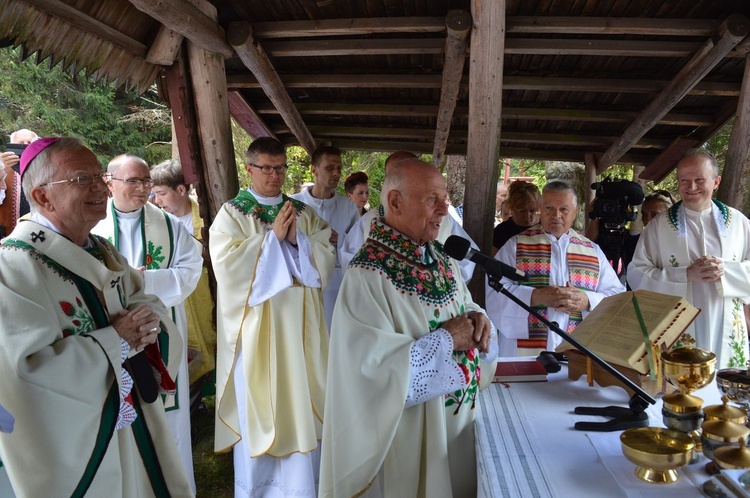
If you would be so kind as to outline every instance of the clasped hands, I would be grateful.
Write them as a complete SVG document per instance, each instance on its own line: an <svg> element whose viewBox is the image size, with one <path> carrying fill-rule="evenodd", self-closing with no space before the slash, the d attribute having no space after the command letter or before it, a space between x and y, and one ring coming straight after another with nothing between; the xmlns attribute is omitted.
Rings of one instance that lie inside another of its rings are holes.
<svg viewBox="0 0 750 498"><path fill-rule="evenodd" d="M112 319L112 326L121 338L127 342L131 349L138 351L142 350L147 346L156 342L158 334L160 331L160 318L152 308L148 305L142 304L131 310L121 310L118 315Z"/></svg>
<svg viewBox="0 0 750 498"><path fill-rule="evenodd" d="M297 244L296 218L294 206L291 201L287 201L283 206L273 222L272 229L277 238L280 242L286 240L295 247Z"/></svg>
<svg viewBox="0 0 750 498"><path fill-rule="evenodd" d="M480 312L472 311L460 316L452 318L443 324L442 328L449 332L453 338L455 351L466 351L472 349L478 349L485 353L489 352L492 326L487 316Z"/></svg>
<svg viewBox="0 0 750 498"><path fill-rule="evenodd" d="M531 296L531 306L542 306L555 309L568 314L575 311L587 311L590 305L588 297L584 292L567 282L565 286L547 286L534 289Z"/></svg>
<svg viewBox="0 0 750 498"><path fill-rule="evenodd" d="M724 274L723 260L714 256L708 255L700 258L687 267L687 280L690 282L712 282L719 281Z"/></svg>

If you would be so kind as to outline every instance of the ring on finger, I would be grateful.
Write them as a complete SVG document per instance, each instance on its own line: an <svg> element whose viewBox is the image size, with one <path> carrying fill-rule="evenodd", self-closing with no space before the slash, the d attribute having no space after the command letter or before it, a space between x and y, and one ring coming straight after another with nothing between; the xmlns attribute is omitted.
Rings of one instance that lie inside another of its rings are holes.
<svg viewBox="0 0 750 498"><path fill-rule="evenodd" d="M160 331L160 329L159 327L155 327L151 329L148 331L151 333L156 333Z"/></svg>

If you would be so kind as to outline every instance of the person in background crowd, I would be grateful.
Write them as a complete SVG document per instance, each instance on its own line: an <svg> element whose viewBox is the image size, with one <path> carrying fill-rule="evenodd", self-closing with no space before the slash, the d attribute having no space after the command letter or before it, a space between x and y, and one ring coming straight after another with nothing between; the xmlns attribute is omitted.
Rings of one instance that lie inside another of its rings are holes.
<svg viewBox="0 0 750 498"><path fill-rule="evenodd" d="M330 327L334 307L345 268L340 266L339 249L344 244L344 240L351 227L361 218L357 208L349 199L335 192L341 177L342 166L341 153L339 149L331 146L320 146L312 153L311 166L315 184L291 197L303 202L315 210L316 214L328 223L331 228L331 234L330 243L336 251L336 262L333 275L323 294L327 328Z"/></svg>
<svg viewBox="0 0 750 498"><path fill-rule="evenodd" d="M123 154L112 159L108 165L110 199L107 206L107 217L93 228L93 232L109 239L128 261L131 266L140 270L144 279L145 292L157 296L163 304L171 309L182 339L181 366L176 379L177 389L176 395L167 397L165 401L167 419L176 439L186 472L194 491L193 467L190 422L189 383L187 361L187 321L183 303L196 287L200 277L203 262L196 241L173 215L166 213L148 201L153 184L147 163L139 157L129 154Z"/></svg>
<svg viewBox="0 0 750 498"><path fill-rule="evenodd" d="M335 262L335 249L330 245L331 227L310 207L281 193L287 167L285 146L271 138L263 137L253 141L246 152L246 167L253 186L221 207L210 229L209 248L217 285L218 342L215 450L222 453L233 449L235 497L266 496L283 496L291 490L295 496L315 496L318 481L328 352L328 336L323 305L323 291L330 281Z"/></svg>
<svg viewBox="0 0 750 498"><path fill-rule="evenodd" d="M20 158L15 152L5 151L0 154L3 168L0 174L0 238L4 237L13 230L19 218L29 213L29 206L21 184L20 174L14 169L19 163ZM28 145L39 138L35 132L27 129L20 129L10 134L10 144Z"/></svg>
<svg viewBox="0 0 750 498"><path fill-rule="evenodd" d="M368 177L365 172L360 171L351 174L345 181L344 186L347 197L355 204L359 212L360 216L364 215L367 210L366 206L369 200L369 194Z"/></svg>
<svg viewBox="0 0 750 498"><path fill-rule="evenodd" d="M476 305L460 277L457 262L444 253L441 245L434 243L450 202L442 174L431 165L412 157L390 167L381 196L386 216L374 220L367 240L347 269L334 315L329 362L319 497L379 496L447 496L462 497L477 496L476 467L473 426L481 374L493 375L479 366L480 352L488 353L487 362L495 359L494 328L482 310Z"/></svg>
<svg viewBox="0 0 750 498"><path fill-rule="evenodd" d="M501 209L502 203L507 199L508 195L508 185L503 182L498 182L497 187L496 197L496 201L495 208L496 206L495 224L502 223Z"/></svg>
<svg viewBox="0 0 750 498"><path fill-rule="evenodd" d="M605 297L626 291L598 245L571 229L578 211L576 190L564 181L553 181L546 184L542 193L540 226L535 225L513 237L500 248L495 258L526 273L531 278L526 282L513 282L503 277L502 282L507 290L526 304L535 308L550 321L557 322L563 331L572 332L581 320ZM556 333L550 332L544 324L510 299L491 288L488 283L486 289L487 310L491 319L499 325L500 356L513 356L538 355L541 350L552 350L563 341Z"/></svg>
<svg viewBox="0 0 750 498"><path fill-rule="evenodd" d="M742 213L712 198L721 181L716 158L704 149L695 149L687 152L677 165L677 182L681 200L650 222L641 235L637 245L631 266L635 271L628 273L628 281L633 289L641 288L684 297L702 311L688 330L695 339L697 346L715 353L717 357L717 369L732 366L745 368L744 359L748 358L748 343L746 323L743 314L743 304L750 302L750 222Z"/></svg>
<svg viewBox="0 0 750 498"><path fill-rule="evenodd" d="M495 227L493 233L493 254L503 246L508 239L540 222L537 214L541 205L541 195L538 188L533 183L522 181L517 181L510 184L508 191L508 198L503 202L501 210L506 208L510 213L510 217L506 219Z"/></svg>
<svg viewBox="0 0 750 498"><path fill-rule="evenodd" d="M107 213L106 177L95 155L76 138L43 138L32 143L21 156L20 174L33 211L30 220L20 223L0 247L0 376L0 403L16 416L13 433L0 432L0 450L16 495L22 497L81 496L109 497L194 496L166 419L159 392L174 391L173 379L181 362L182 339L167 311L157 298L145 292L143 278L107 240L88 233ZM167 369L160 355L169 357Z"/></svg>
<svg viewBox="0 0 750 498"><path fill-rule="evenodd" d="M203 382L198 382L207 374L215 369L216 341L216 331L214 317L215 304L210 291L207 263L207 254L205 254L203 268L196 288L184 302L187 320L189 373L191 400L200 398ZM203 240L202 231L204 224L201 216L198 202L189 195L190 188L185 182L181 164L176 160L168 160L156 165L151 171L151 177L154 181L152 192L156 205L177 218L187 230L200 244L199 250L203 253Z"/></svg>

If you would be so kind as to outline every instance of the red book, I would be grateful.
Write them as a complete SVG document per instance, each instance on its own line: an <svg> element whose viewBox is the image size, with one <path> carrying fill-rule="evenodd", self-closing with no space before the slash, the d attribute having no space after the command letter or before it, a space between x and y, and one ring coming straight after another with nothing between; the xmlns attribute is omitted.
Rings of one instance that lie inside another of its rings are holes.
<svg viewBox="0 0 750 498"><path fill-rule="evenodd" d="M522 382L547 381L547 372L542 364L537 360L527 361L504 361L498 362L493 382Z"/></svg>

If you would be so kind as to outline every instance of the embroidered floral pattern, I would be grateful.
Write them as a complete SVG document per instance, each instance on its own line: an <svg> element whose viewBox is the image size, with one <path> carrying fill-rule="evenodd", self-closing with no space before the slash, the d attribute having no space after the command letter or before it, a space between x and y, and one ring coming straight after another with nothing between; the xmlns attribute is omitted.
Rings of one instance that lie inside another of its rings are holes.
<svg viewBox="0 0 750 498"><path fill-rule="evenodd" d="M265 224L271 225L283 206L287 201L291 201L295 209L295 216L298 216L305 209L305 204L300 201L293 199L282 193L282 202L272 206L260 204L254 196L249 191L240 191L236 197L228 202L228 205L233 207L246 215L257 219Z"/></svg>
<svg viewBox="0 0 750 498"><path fill-rule="evenodd" d="M745 319L741 300L738 298L732 298L732 332L730 338L729 344L732 354L728 364L729 367L745 368L747 364L746 352L746 342Z"/></svg>
<svg viewBox="0 0 750 498"><path fill-rule="evenodd" d="M712 199L713 204L712 211L719 233L721 237L726 237L728 233L728 229L730 225L732 212L727 205L717 200ZM686 237L687 232L685 214L685 209L681 200L668 209L667 214L669 223L673 229L677 232L678 237Z"/></svg>
<svg viewBox="0 0 750 498"><path fill-rule="evenodd" d="M149 269L160 269L165 257L162 253L163 247L161 246L155 246L152 241L147 241L146 268Z"/></svg>
<svg viewBox="0 0 750 498"><path fill-rule="evenodd" d="M34 247L23 241L18 239L5 239L0 246L1 249L20 250L27 252L35 259L41 262L46 266L54 273L61 277L65 281L73 284L73 280L66 269L58 263L34 248Z"/></svg>
<svg viewBox="0 0 750 498"><path fill-rule="evenodd" d="M455 299L457 288L450 262L439 243L429 242L426 246L427 255L433 260L430 264L423 263L420 248L415 242L391 229L375 218L371 225L369 238L351 262L349 268L356 267L382 272L402 294L416 295L421 302L434 306L443 306Z"/></svg>
<svg viewBox="0 0 750 498"><path fill-rule="evenodd" d="M679 267L679 263L677 260L676 256L673 254L671 256L670 254L669 262L671 266L675 268L678 267Z"/></svg>
<svg viewBox="0 0 750 498"><path fill-rule="evenodd" d="M70 319L71 326L66 327L62 329L63 337L67 337L71 335L79 335L90 331L94 329L94 323L93 318L88 312L81 302L80 298L76 297L74 303L60 300L59 305L64 314Z"/></svg>

